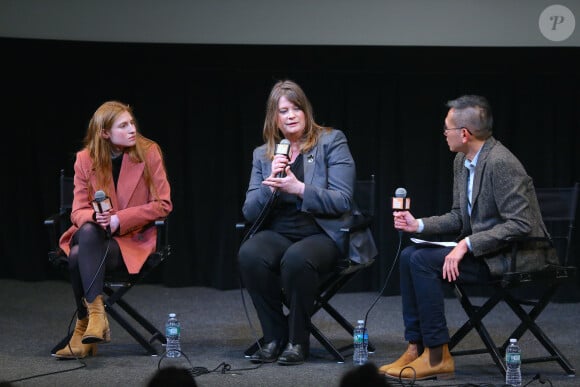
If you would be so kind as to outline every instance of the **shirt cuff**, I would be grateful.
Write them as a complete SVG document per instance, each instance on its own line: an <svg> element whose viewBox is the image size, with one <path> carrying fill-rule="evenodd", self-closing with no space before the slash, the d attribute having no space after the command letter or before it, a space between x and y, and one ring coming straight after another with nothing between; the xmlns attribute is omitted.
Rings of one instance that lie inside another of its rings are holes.
<svg viewBox="0 0 580 387"><path fill-rule="evenodd" d="M472 248L471 243L469 237L465 237L467 238L464 238L466 242L468 248L470 252L472 252Z"/></svg>
<svg viewBox="0 0 580 387"><path fill-rule="evenodd" d="M421 233L422 232L424 228L424 224L422 220L423 219L417 219L418 224L418 228L416 232L419 233Z"/></svg>

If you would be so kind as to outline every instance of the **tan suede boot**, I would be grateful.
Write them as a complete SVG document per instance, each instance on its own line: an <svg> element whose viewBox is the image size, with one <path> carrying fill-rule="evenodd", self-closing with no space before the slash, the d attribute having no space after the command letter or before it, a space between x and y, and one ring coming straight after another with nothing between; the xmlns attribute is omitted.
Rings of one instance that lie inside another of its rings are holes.
<svg viewBox="0 0 580 387"><path fill-rule="evenodd" d="M85 301L89 314L89 320L87 328L82 338L82 344L101 343L106 343L110 342L110 331L109 324L104 307L103 297L100 295L95 298L93 302L89 303Z"/></svg>
<svg viewBox="0 0 580 387"><path fill-rule="evenodd" d="M79 320L77 319L73 334L68 344L64 347L51 355L57 358L64 359L68 359L83 358L87 356L96 355L97 344L82 344L82 338L88 326L89 318L86 317Z"/></svg>
<svg viewBox="0 0 580 387"><path fill-rule="evenodd" d="M453 379L455 367L453 358L450 353L447 344L442 345L442 360L437 364L431 364L430 359L430 348L426 347L422 355L412 362L402 367L390 368L387 373L386 376L391 378L403 380L414 380L437 379Z"/></svg>
<svg viewBox="0 0 580 387"><path fill-rule="evenodd" d="M394 368L400 368L410 363L419 357L419 352L417 344L409 344L406 350L396 361L389 364L384 365L379 368L379 373L387 374L389 369Z"/></svg>

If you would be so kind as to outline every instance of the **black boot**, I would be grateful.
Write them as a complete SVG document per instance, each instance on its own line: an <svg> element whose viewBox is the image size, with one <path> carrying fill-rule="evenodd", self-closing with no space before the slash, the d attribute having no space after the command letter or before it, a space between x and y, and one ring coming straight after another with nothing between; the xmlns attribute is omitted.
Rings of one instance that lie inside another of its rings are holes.
<svg viewBox="0 0 580 387"><path fill-rule="evenodd" d="M296 344L288 343L288 344L278 359L278 363L282 365L296 365L303 364L309 354L309 345L301 344Z"/></svg>
<svg viewBox="0 0 580 387"><path fill-rule="evenodd" d="M261 349L258 349L250 358L251 362L256 363L271 363L276 361L283 347L283 343L279 340L274 340L261 346Z"/></svg>

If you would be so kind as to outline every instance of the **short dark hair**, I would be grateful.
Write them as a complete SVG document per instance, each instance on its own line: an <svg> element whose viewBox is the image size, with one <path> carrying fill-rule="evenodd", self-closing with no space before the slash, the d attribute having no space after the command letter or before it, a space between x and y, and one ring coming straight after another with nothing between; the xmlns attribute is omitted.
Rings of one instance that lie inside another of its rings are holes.
<svg viewBox="0 0 580 387"><path fill-rule="evenodd" d="M485 97L477 95L464 95L458 98L447 102L447 107L455 109L454 119L456 125L469 129L476 138L486 139L491 136L493 125L493 117L491 107L488 100Z"/></svg>

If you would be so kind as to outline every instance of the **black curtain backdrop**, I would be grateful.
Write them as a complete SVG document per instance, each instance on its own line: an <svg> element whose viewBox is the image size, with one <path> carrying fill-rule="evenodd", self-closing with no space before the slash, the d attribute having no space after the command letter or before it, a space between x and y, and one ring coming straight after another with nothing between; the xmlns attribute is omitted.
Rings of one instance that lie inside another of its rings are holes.
<svg viewBox="0 0 580 387"><path fill-rule="evenodd" d="M518 156L538 186L569 185L580 179L580 48L390 47L134 44L0 39L3 150L2 227L0 251L0 277L32 281L50 279L55 275L47 260L48 238L42 220L58 208L58 170L63 169L71 175L75 152L80 149L88 121L95 109L105 100L118 99L133 106L142 132L158 142L164 150L175 210L170 217L171 255L153 279L169 286L206 286L224 289L238 288L236 257L238 237L233 224L241 219L241 209L250 172L252 148L262 143L261 134L267 96L274 82L285 77L297 81L310 97L318 123L342 129L347 134L360 179L375 173L378 184L378 217L374 231L380 252L377 263L350 286L352 290L381 290L396 252L398 235L392 228L390 199L397 187L405 187L412 199L413 212L417 217L447 212L451 201L453 154L448 150L442 132L446 101L467 93L481 94L489 98L495 113L495 136ZM396 270L384 294L398 294L398 276Z"/></svg>

